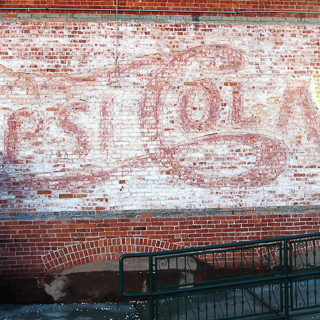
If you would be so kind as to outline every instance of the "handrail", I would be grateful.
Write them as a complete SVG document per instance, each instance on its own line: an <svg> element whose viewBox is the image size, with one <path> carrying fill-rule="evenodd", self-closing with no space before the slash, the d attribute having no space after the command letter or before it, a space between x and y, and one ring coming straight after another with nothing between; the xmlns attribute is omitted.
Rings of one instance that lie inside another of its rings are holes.
<svg viewBox="0 0 320 320"><path fill-rule="evenodd" d="M136 298L149 296L150 302L150 314L155 315L160 302L164 299L172 301L181 297L197 296L200 302L199 295L209 294L211 298L214 292L232 292L236 295L234 287L241 291L243 295L263 287L273 290L278 286L280 291L275 293L269 293L269 303L271 303L270 296L280 294L279 311L283 319L289 319L290 313L301 314L309 314L320 311L320 260L317 255L320 250L320 233L315 233L292 236L273 238L194 248L188 248L170 251L144 253L126 254L121 257L119 262L120 274L120 291L123 296ZM125 292L124 275L124 260L134 258L142 258L148 261L148 282L149 288L143 292ZM307 306L302 307L297 303L297 308L292 307L300 295L300 282L312 280L311 286L319 285L319 287L307 292L307 297L314 295L312 304L307 301ZM239 320L243 316L231 318ZM278 316L270 319L281 319ZM190 276L191 280L186 279Z"/></svg>

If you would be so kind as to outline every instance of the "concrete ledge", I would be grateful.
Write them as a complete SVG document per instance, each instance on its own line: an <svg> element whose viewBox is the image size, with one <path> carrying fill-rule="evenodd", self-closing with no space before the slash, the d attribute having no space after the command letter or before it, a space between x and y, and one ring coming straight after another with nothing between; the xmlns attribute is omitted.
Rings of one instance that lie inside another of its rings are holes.
<svg viewBox="0 0 320 320"><path fill-rule="evenodd" d="M256 17L232 16L181 16L159 15L146 15L124 14L118 14L118 21L115 14L97 14L92 11L91 13L74 14L42 13L0 13L0 21L5 21L9 22L14 21L38 21L55 22L59 21L64 22L127 22L159 23L180 24L196 24L219 23L223 24L227 23L242 24L284 25L282 24L291 25L320 25L320 19L314 18L289 18L267 17Z"/></svg>
<svg viewBox="0 0 320 320"><path fill-rule="evenodd" d="M163 218L170 217L185 217L208 216L257 215L280 214L296 214L313 213L320 214L320 205L315 205L313 206L289 206L267 207L237 208L215 208L193 209L182 209L150 210L129 210L107 211L72 211L50 212L20 212L13 214L4 213L0 215L0 220L53 220L88 219L114 219L144 217L159 217Z"/></svg>

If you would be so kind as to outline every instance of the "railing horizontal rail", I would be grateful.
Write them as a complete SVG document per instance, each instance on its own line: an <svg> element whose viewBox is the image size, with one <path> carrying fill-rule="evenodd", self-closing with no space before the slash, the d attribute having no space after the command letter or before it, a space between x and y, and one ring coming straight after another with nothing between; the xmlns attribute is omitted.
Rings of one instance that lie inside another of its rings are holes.
<svg viewBox="0 0 320 320"><path fill-rule="evenodd" d="M250 284L259 284L261 283L261 279L254 279L256 280L241 281L237 281L225 283L223 285L219 284L212 284L207 286L191 287L186 290L181 291L177 292L177 290L168 290L154 293L153 296L162 296L170 294L178 294L187 292L189 294L193 292L198 292L215 289L222 288L237 287L241 285ZM138 296L143 297L147 297L150 295L150 291L146 293L135 293L134 295L125 293L122 293L123 296L128 297L133 297ZM275 280L280 281L285 279L285 276L279 276L277 277L273 277L268 280L272 281L270 280L275 281ZM267 281L267 278L263 280Z"/></svg>
<svg viewBox="0 0 320 320"><path fill-rule="evenodd" d="M264 277L263 279L252 279L245 281L242 280L223 283L212 284L187 288L187 290L177 292L177 290L166 290L159 292L154 292L152 296L161 296L171 294L175 294L183 292L187 292L189 293L215 289L220 288L236 287L241 285L250 284L261 284L262 282L275 281L280 281L284 282L287 276L283 275L281 276L273 276L268 278ZM134 293L128 293L122 292L122 295L126 297L146 297L150 296L150 292L138 293L140 292ZM311 273L307 273L299 274L299 277L315 276L320 276L318 272L313 272ZM291 279L295 279L298 277L295 275L289 275L288 278ZM320 287L319 292L320 294Z"/></svg>
<svg viewBox="0 0 320 320"><path fill-rule="evenodd" d="M283 237L262 239L247 241L238 242L225 244L221 244L210 246L205 246L193 248L188 248L166 251L153 252L145 253L135 253L125 254L120 257L120 261L127 257L144 257L155 256L168 255L168 253L172 254L176 253L180 253L193 252L214 249L218 249L230 247L238 247L252 244L269 243L283 241L287 240L307 238L316 237L316 236L320 237L320 232L316 233L313 233L300 235Z"/></svg>

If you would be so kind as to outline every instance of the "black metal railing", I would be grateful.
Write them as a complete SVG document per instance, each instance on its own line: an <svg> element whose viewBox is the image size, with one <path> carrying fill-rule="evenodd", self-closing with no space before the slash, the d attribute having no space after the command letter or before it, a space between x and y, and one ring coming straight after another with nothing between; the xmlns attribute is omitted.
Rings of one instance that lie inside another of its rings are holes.
<svg viewBox="0 0 320 320"><path fill-rule="evenodd" d="M206 247L194 248L163 252L132 254L123 255L120 259L120 292L125 296L134 298L149 297L150 319L167 320L190 319L194 320L209 319L287 319L320 313L320 233L310 234L280 238L245 242ZM141 292L129 291L126 283L131 281L126 276L133 261L144 269L145 277Z"/></svg>

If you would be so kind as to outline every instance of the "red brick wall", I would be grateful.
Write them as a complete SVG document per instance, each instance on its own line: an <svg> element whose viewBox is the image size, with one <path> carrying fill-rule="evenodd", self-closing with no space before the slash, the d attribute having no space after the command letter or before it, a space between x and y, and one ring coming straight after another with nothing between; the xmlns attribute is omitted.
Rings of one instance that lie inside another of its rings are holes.
<svg viewBox="0 0 320 320"><path fill-rule="evenodd" d="M319 230L320 217L319 213L292 214L284 213L257 214L253 213L248 214L224 216L156 217L142 215L135 218L77 220L5 221L0 222L0 246L1 250L0 265L0 276L43 276L47 274L59 272L72 267L90 262L101 261L119 258L123 253L150 252L180 249L180 248L202 246L291 235L318 232Z"/></svg>
<svg viewBox="0 0 320 320"><path fill-rule="evenodd" d="M118 7L121 11L120 13L126 12L127 13L141 14L143 12L131 12L122 10L166 10L205 11L290 11L304 12L302 13L287 13L283 12L279 13L272 13L268 12L262 13L257 12L253 13L247 13L246 16L256 17L257 16L295 17L303 18L306 17L317 17L317 15L310 16L305 14L305 12L319 12L320 6L319 1L297 1L293 0L287 1L243 1L235 0L225 1L217 0L211 1L201 0L183 1L185 0L167 1L144 0L138 1L130 1L118 0ZM99 1L88 0L82 1L60 0L5 0L1 2L1 7L26 8L49 8L98 9L116 9L116 0L108 1ZM209 15L221 15L221 13L212 13ZM197 15L206 15L206 13L200 13ZM180 13L184 15L193 13ZM173 15L179 13L172 12ZM160 12L157 14L164 14Z"/></svg>
<svg viewBox="0 0 320 320"><path fill-rule="evenodd" d="M88 262L116 258L123 252L169 249L319 231L319 215L308 210L320 206L320 127L319 26L313 21L306 23L298 20L265 22L230 20L226 23L210 20L200 22L196 19L161 22L125 17L117 22L113 16L101 16L99 21L93 21L94 16L22 16L15 12L13 17L3 15L0 24L1 49L0 54L0 153L1 157L0 202L1 225L0 244L1 251L0 264L1 276L43 275ZM234 209L251 208L254 212L258 206L264 209L279 207L278 213L217 216L203 216L208 208ZM166 211L185 210L179 218L132 217L128 214L148 213ZM84 212L84 220L62 220L58 217L63 211L75 216ZM98 214L103 215L100 220L87 218ZM193 210L194 216L186 217L188 210ZM290 213L301 207L301 214ZM116 218L105 218L111 212ZM286 207L286 213L281 213L281 207Z"/></svg>

